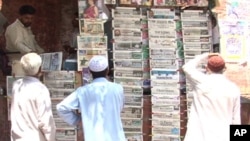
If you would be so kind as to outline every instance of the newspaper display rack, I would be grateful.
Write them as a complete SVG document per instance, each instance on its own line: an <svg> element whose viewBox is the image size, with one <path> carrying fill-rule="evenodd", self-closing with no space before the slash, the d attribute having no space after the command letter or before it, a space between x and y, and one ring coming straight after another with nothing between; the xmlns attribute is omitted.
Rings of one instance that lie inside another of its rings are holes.
<svg viewBox="0 0 250 141"><path fill-rule="evenodd" d="M113 21L112 19L113 41L113 51L114 73L114 82L118 83L123 85L124 89L125 97L125 108L121 116L125 133L127 140L131 140L135 139L138 141L143 141L143 129L142 131L143 123L143 92L145 87L149 87L148 80L149 82L148 59L149 56L148 51L148 43L147 26L146 15L147 14L143 15L142 9L131 8L123 7L117 7L114 9L112 9L112 13Z"/></svg>
<svg viewBox="0 0 250 141"><path fill-rule="evenodd" d="M148 11L149 43L150 65L151 92L152 110L152 141L164 141L169 140L180 141L180 91L181 85L180 81L182 81L183 75L178 71L183 61L183 55L181 54L182 46L181 42L180 21L177 20L176 12L169 9L153 9L153 8Z"/></svg>
<svg viewBox="0 0 250 141"><path fill-rule="evenodd" d="M212 37L211 22L208 16L208 13L203 11L204 10L184 10L181 14L182 29L183 35L184 53L185 63L186 63L191 59L192 59L197 55L208 52L211 52L213 43L212 42ZM192 102L193 97L192 88L189 81L187 79L186 82L186 86L187 106L187 116L189 117L190 110ZM205 61L203 66L203 64L199 66L199 69L203 72L205 71L204 66L206 62Z"/></svg>

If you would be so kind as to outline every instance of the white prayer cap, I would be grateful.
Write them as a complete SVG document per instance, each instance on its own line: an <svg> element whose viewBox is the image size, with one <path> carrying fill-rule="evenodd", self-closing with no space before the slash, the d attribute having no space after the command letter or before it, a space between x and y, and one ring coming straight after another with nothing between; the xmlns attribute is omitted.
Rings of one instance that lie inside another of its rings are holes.
<svg viewBox="0 0 250 141"><path fill-rule="evenodd" d="M98 56L94 56L90 59L89 64L89 69L93 72L100 72L105 70L108 66L108 61L106 57L97 55Z"/></svg>
<svg viewBox="0 0 250 141"><path fill-rule="evenodd" d="M42 58L36 53L29 53L23 56L22 57L20 62L23 69L26 75L28 75L32 76L37 74L38 73L42 63Z"/></svg>

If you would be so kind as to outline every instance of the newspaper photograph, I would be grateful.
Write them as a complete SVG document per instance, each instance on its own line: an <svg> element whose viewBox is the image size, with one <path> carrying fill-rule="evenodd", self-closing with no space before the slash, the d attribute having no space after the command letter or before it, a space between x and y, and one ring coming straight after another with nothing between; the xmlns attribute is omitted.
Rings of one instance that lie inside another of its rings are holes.
<svg viewBox="0 0 250 141"><path fill-rule="evenodd" d="M113 51L131 51L142 50L143 46L141 42L117 42L113 44Z"/></svg>
<svg viewBox="0 0 250 141"><path fill-rule="evenodd" d="M176 28L176 24L174 20L162 19L148 19L148 27L149 29L153 29L157 28L158 29L170 29L175 30Z"/></svg>
<svg viewBox="0 0 250 141"><path fill-rule="evenodd" d="M209 29L209 27L210 23L206 20L207 21L182 21L182 29Z"/></svg>
<svg viewBox="0 0 250 141"><path fill-rule="evenodd" d="M6 86L7 92L6 90L7 94L7 95L10 99L12 95L12 91L13 83L17 80L23 78L23 76L14 76L16 77L12 76L6 76Z"/></svg>
<svg viewBox="0 0 250 141"><path fill-rule="evenodd" d="M179 68L178 61L175 59L160 60L155 60L151 59L150 62L150 67L153 68L168 69L177 69Z"/></svg>
<svg viewBox="0 0 250 141"><path fill-rule="evenodd" d="M77 139L77 132L74 128L72 129L57 129L56 132L56 141L76 141Z"/></svg>
<svg viewBox="0 0 250 141"><path fill-rule="evenodd" d="M143 55L144 54L140 51L125 51L127 52L123 51L119 52L121 51L115 51L113 54L113 58L118 59L140 59L140 60L144 58Z"/></svg>
<svg viewBox="0 0 250 141"><path fill-rule="evenodd" d="M181 12L181 17L182 21L208 21L208 13L206 13L202 10L183 10L185 11Z"/></svg>
<svg viewBox="0 0 250 141"><path fill-rule="evenodd" d="M94 20L90 19L80 19L79 21L80 31L80 35L102 35L103 37L104 33L104 22L103 20L99 20L95 19Z"/></svg>
<svg viewBox="0 0 250 141"><path fill-rule="evenodd" d="M43 73L43 78L45 82L51 80L64 80L68 81L70 80L75 81L75 71L49 71L51 72L47 72Z"/></svg>
<svg viewBox="0 0 250 141"><path fill-rule="evenodd" d="M118 18L114 17L114 19L112 21L113 28L122 28L141 29L142 27L141 23L141 19L139 18L135 19L137 18L132 19L130 18Z"/></svg>
<svg viewBox="0 0 250 141"><path fill-rule="evenodd" d="M125 105L125 106L121 114L121 117L124 118L137 118L142 119L143 115L143 108L141 107L130 107L132 106L129 107Z"/></svg>
<svg viewBox="0 0 250 141"><path fill-rule="evenodd" d="M162 111L167 112L179 112L180 110L180 104L175 104L177 105L163 105L165 106L161 105L153 105L152 108L153 113L162 112Z"/></svg>
<svg viewBox="0 0 250 141"><path fill-rule="evenodd" d="M136 86L123 86L125 96L126 95L131 95L142 96L143 94L143 88L142 88L139 86L140 87Z"/></svg>
<svg viewBox="0 0 250 141"><path fill-rule="evenodd" d="M154 134L156 135L152 136L152 141L181 141L181 139L179 135L174 135L173 137L173 135L159 134Z"/></svg>
<svg viewBox="0 0 250 141"><path fill-rule="evenodd" d="M182 30L183 36L183 38L196 36L199 37L211 37L212 36L209 30L207 29L184 29Z"/></svg>
<svg viewBox="0 0 250 141"><path fill-rule="evenodd" d="M180 135L180 127L178 126L167 127L161 126L154 126L152 129L152 134L155 135L153 134L158 134L173 135Z"/></svg>
<svg viewBox="0 0 250 141"><path fill-rule="evenodd" d="M114 63L114 67L115 71L117 69L138 69L143 70L144 65L143 61L139 60L140 61L136 60L115 60Z"/></svg>
<svg viewBox="0 0 250 141"><path fill-rule="evenodd" d="M196 36L198 37L187 37L183 38L183 42L184 44L191 43L212 43L212 38L210 37L200 37Z"/></svg>
<svg viewBox="0 0 250 141"><path fill-rule="evenodd" d="M143 84L143 80L140 78L114 78L114 82L120 84L124 86L141 86L142 88Z"/></svg>
<svg viewBox="0 0 250 141"><path fill-rule="evenodd" d="M124 42L124 41L127 42L142 42L143 41L141 36L113 36L113 38L115 43ZM113 31L113 35L114 35L114 29ZM119 32L119 31L120 30L116 31ZM119 35L118 33L117 35Z"/></svg>
<svg viewBox="0 0 250 141"><path fill-rule="evenodd" d="M88 35L90 36L77 36L78 49L83 49L94 48L107 49L107 36L94 36Z"/></svg>
<svg viewBox="0 0 250 141"><path fill-rule="evenodd" d="M149 29L148 34L149 34L149 38L166 39L165 38L177 39L176 38L176 30L170 29L157 29L153 28L155 29Z"/></svg>
<svg viewBox="0 0 250 141"><path fill-rule="evenodd" d="M79 18L83 18L83 13L87 6L86 0L78 0L78 16Z"/></svg>
<svg viewBox="0 0 250 141"><path fill-rule="evenodd" d="M150 54L150 58L153 59L176 59L177 55L176 54L176 50L172 49L154 49L150 48L149 50Z"/></svg>
<svg viewBox="0 0 250 141"><path fill-rule="evenodd" d="M167 80L174 80L179 81L179 73L175 70L164 70L156 69L152 69L151 72L151 79Z"/></svg>
<svg viewBox="0 0 250 141"><path fill-rule="evenodd" d="M125 100L124 104L127 106L138 107L136 106L141 107L143 106L143 97L142 96L130 95L125 95L124 98L125 96Z"/></svg>
<svg viewBox="0 0 250 141"><path fill-rule="evenodd" d="M149 19L153 19L151 18L156 19L175 19L175 11L173 11L170 9L161 9L151 8L151 10L149 10L147 14L148 18Z"/></svg>
<svg viewBox="0 0 250 141"><path fill-rule="evenodd" d="M159 119L175 119L178 120L176 119L180 120L180 111L170 112L161 111L160 113L159 111L157 112L153 111L152 118L152 120L159 118L157 119L161 118Z"/></svg>
<svg viewBox="0 0 250 141"><path fill-rule="evenodd" d="M62 65L63 53L61 52L54 52L52 53L46 53L40 54L40 55L42 59L42 63L41 70L44 71L57 71L61 70Z"/></svg>
<svg viewBox="0 0 250 141"><path fill-rule="evenodd" d="M141 18L141 13L140 9L133 8L127 7L117 7L114 9L112 9L112 16L115 18L113 19L118 18Z"/></svg>
<svg viewBox="0 0 250 141"><path fill-rule="evenodd" d="M132 77L132 78L134 77L138 78L142 78L144 73L144 71L140 70L132 70L134 69L127 70L123 70L115 69L114 72L114 77L123 77L121 78L128 77Z"/></svg>
<svg viewBox="0 0 250 141"><path fill-rule="evenodd" d="M152 126L155 127L159 127L157 126L170 128L173 127L180 127L180 119L154 119L156 118L152 119Z"/></svg>
<svg viewBox="0 0 250 141"><path fill-rule="evenodd" d="M210 43L197 43L193 44L187 43L189 44L184 44L184 50L186 51L191 50L189 51L194 50L211 50L212 48L212 44Z"/></svg>
<svg viewBox="0 0 250 141"><path fill-rule="evenodd" d="M178 85L172 87L167 85L163 85L161 86L155 86L151 88L151 93L154 97L154 95L159 95L163 96L161 95L175 96L179 96L180 94L180 87L177 87L181 85Z"/></svg>

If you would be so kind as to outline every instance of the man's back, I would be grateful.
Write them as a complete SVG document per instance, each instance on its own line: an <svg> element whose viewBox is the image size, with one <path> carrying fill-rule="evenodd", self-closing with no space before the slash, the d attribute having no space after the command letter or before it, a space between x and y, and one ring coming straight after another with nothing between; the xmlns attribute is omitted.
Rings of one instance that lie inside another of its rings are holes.
<svg viewBox="0 0 250 141"><path fill-rule="evenodd" d="M206 76L205 76L201 82L195 85L194 92L194 98L188 123L188 130L185 139L185 141L229 141L229 124L236 124L240 123L239 103L240 93L238 87L221 74L211 74Z"/></svg>
<svg viewBox="0 0 250 141"><path fill-rule="evenodd" d="M96 140L101 141L125 141L125 137L121 121L120 114L122 110L123 106L123 89L121 85L113 83L108 81L104 78L97 78L90 84L77 90L81 111L84 130L85 141L92 141Z"/></svg>

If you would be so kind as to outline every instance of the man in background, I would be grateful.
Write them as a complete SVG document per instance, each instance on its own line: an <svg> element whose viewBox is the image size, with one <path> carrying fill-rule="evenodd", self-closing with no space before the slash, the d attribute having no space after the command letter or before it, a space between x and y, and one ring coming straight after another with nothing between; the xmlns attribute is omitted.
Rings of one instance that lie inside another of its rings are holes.
<svg viewBox="0 0 250 141"><path fill-rule="evenodd" d="M89 69L93 77L93 81L89 84L83 86L79 88L68 96L62 102L57 105L57 110L60 117L66 122L71 125L77 125L82 119L82 124L84 135L84 141L126 141L125 136L122 125L120 114L123 108L124 102L123 88L120 84L116 84L109 81L106 77L108 73L108 59L102 56L93 56L89 62ZM74 112L74 111L79 109L81 114L79 115Z"/></svg>
<svg viewBox="0 0 250 141"><path fill-rule="evenodd" d="M12 74L19 75L21 76L25 74L21 68L20 61L19 61L21 57L25 54L30 52L43 53L44 51L38 44L32 31L30 26L31 26L33 19L35 12L36 14L36 9L33 7L29 5L24 5L20 7L19 12L19 16L17 20L13 23L7 27L5 34L6 42L6 49L9 53L9 59L12 66Z"/></svg>
<svg viewBox="0 0 250 141"><path fill-rule="evenodd" d="M205 53L195 57L194 59L189 61L183 67L186 76L193 88L193 102L191 107L190 116L188 121L187 130L184 141L229 141L229 130L230 124L241 124L240 109L240 91L238 87L224 76L223 73L225 69L225 63L223 58L217 54L213 54ZM207 61L206 74L205 74L198 70L197 66Z"/></svg>
<svg viewBox="0 0 250 141"><path fill-rule="evenodd" d="M21 58L20 63L23 69L25 74L24 78L17 80L13 83L11 103L11 141L55 141L55 130L56 130L51 107L51 101L49 92L46 86L40 82L38 78L40 75L40 68L42 63L42 59L38 54L34 53L28 53Z"/></svg>

